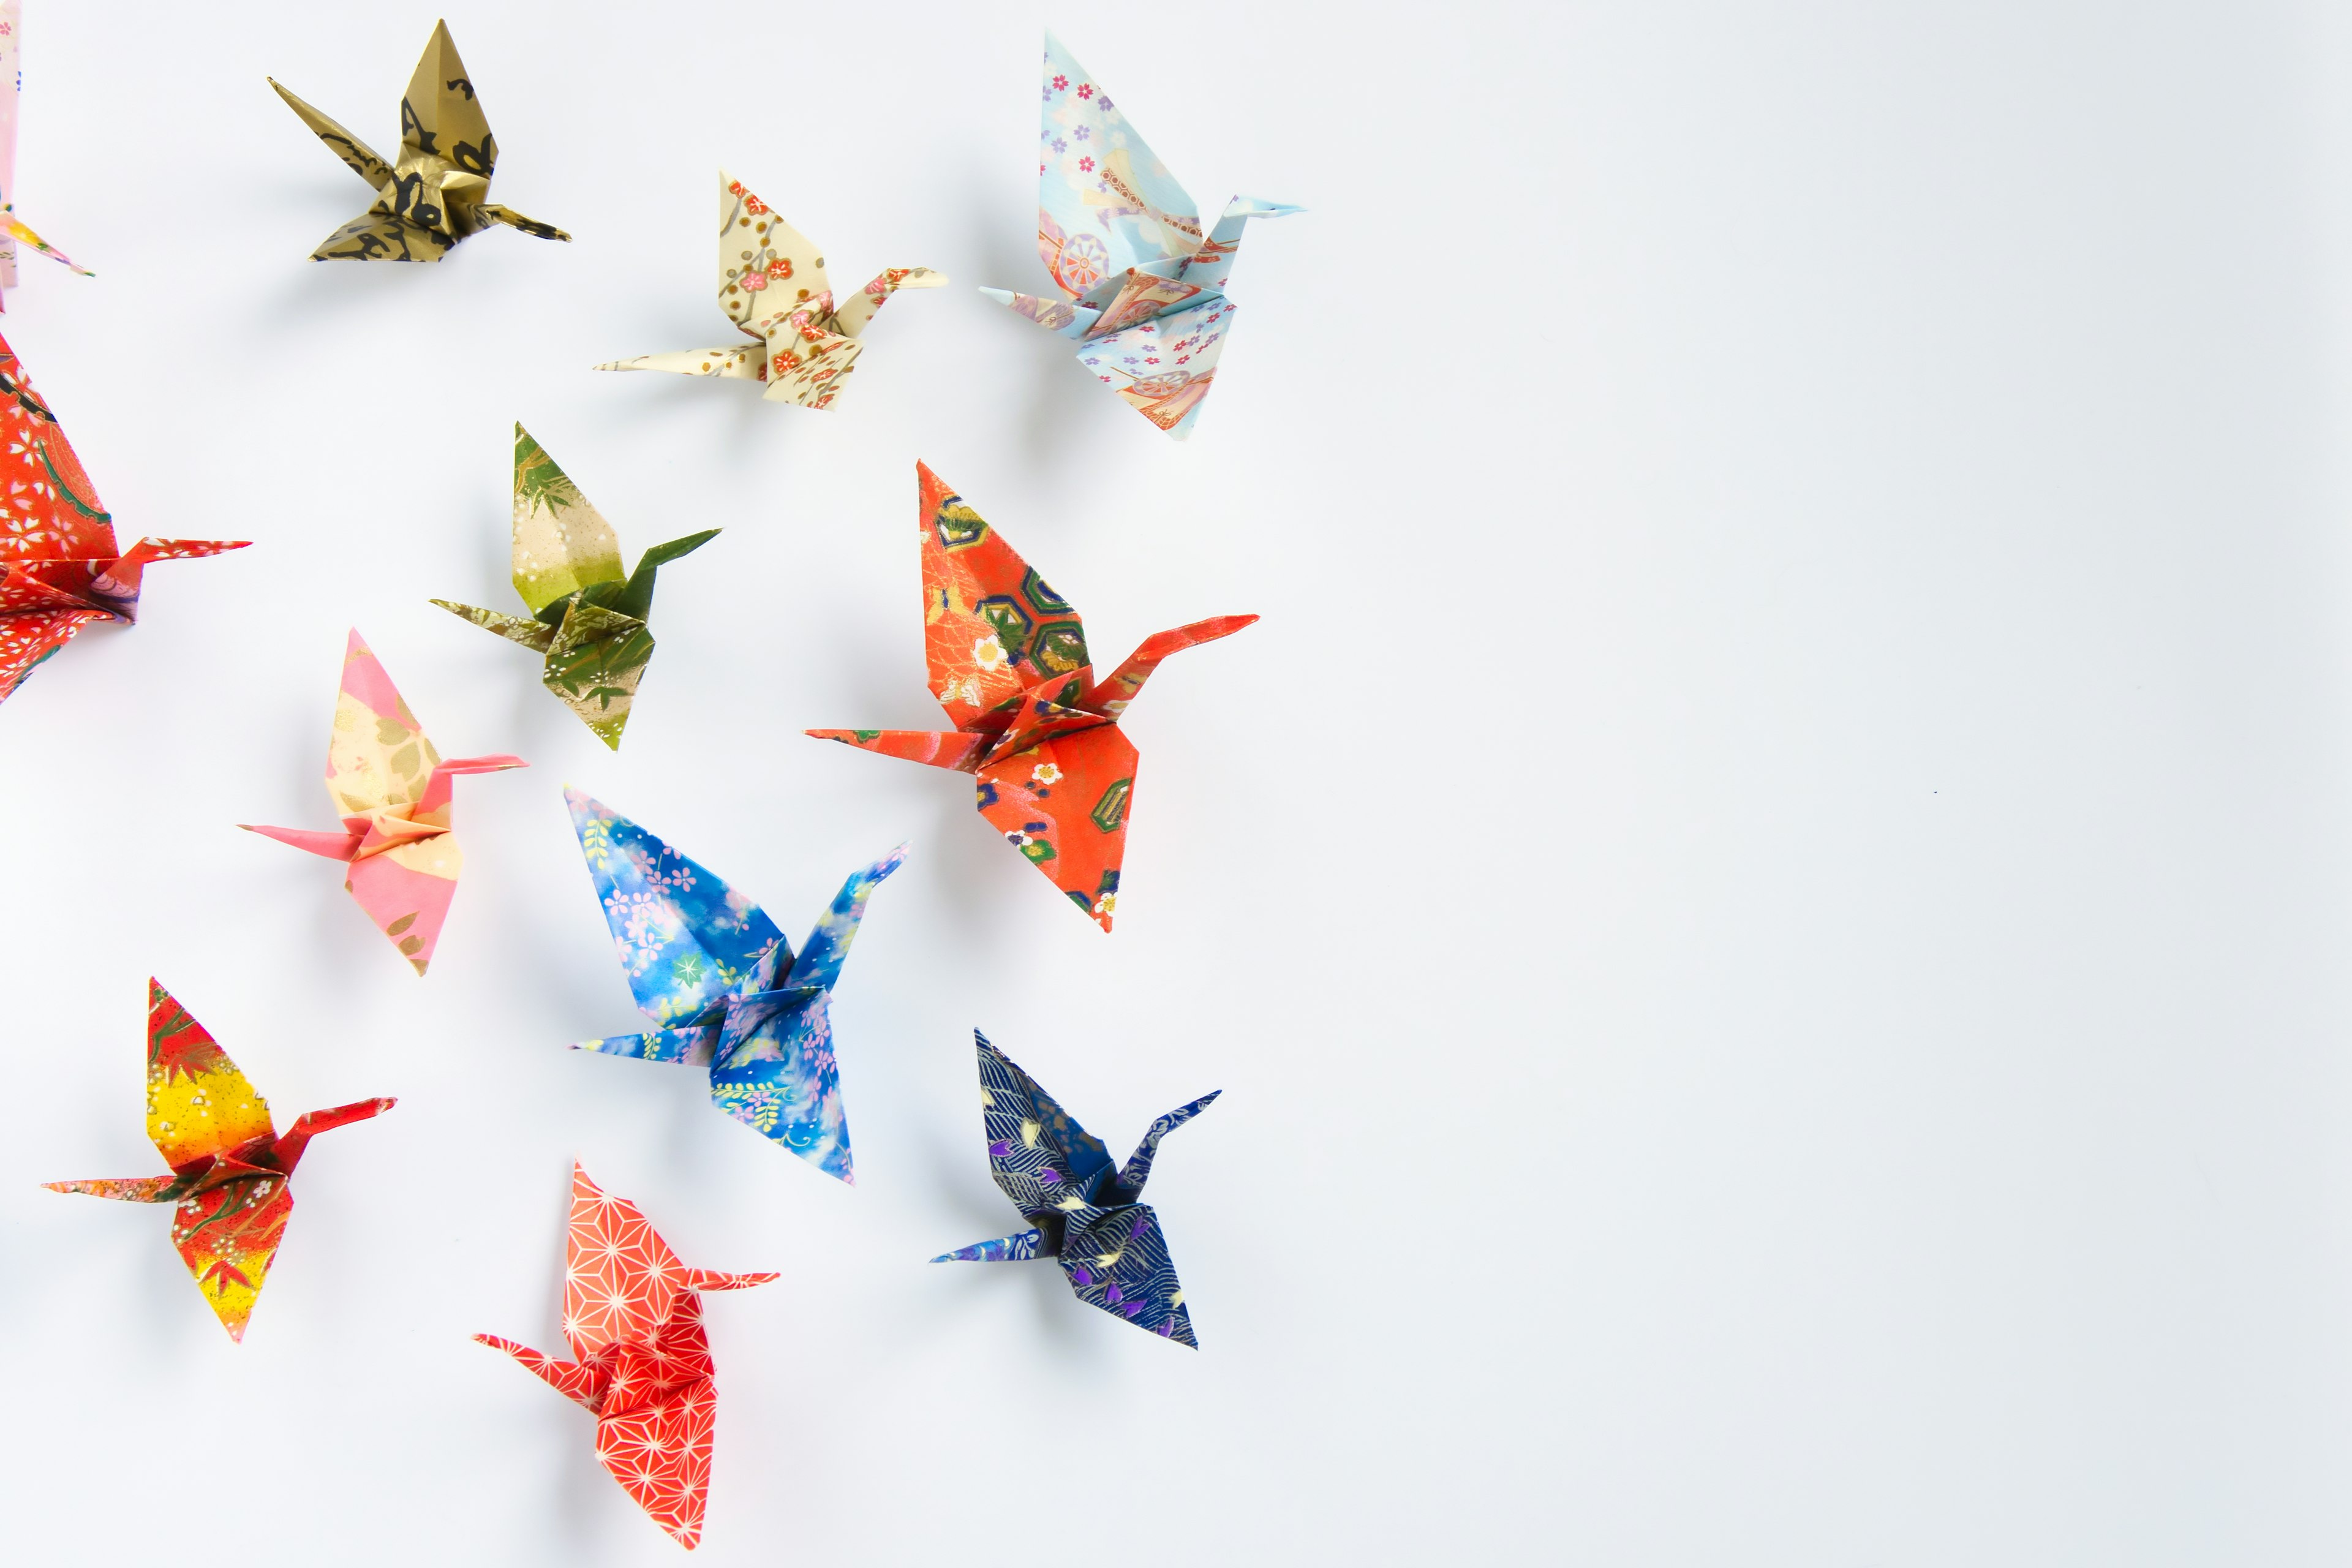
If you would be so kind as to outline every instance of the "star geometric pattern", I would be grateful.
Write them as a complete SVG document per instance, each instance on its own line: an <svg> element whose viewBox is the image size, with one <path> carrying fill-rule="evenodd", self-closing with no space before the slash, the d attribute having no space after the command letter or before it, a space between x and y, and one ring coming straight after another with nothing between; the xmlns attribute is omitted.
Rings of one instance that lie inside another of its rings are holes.
<svg viewBox="0 0 2352 1568"><path fill-rule="evenodd" d="M715 1421L715 1369L701 1321L700 1291L737 1289L773 1281L775 1272L734 1274L689 1268L681 1262L633 1203L607 1196L575 1163L562 1327L575 1360L559 1363L512 1341L478 1333L476 1341L500 1350L598 1416L596 1452L605 1468L654 1521L689 1550L698 1544L705 1510Z"/></svg>

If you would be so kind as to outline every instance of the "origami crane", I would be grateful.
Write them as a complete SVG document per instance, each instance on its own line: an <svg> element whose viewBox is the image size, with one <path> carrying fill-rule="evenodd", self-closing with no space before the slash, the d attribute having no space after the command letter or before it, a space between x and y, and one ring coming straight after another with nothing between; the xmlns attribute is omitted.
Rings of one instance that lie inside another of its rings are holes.
<svg viewBox="0 0 2352 1568"><path fill-rule="evenodd" d="M0 0L0 291L17 287L16 244L22 242L83 276L94 276L53 247L15 216L14 205L16 186L15 166L21 85L20 48L22 27L22 0Z"/></svg>
<svg viewBox="0 0 2352 1568"><path fill-rule="evenodd" d="M719 306L751 342L727 347L651 354L597 365L599 371L649 370L766 383L765 399L819 408L830 406L845 384L863 346L859 339L866 326L897 289L942 287L947 277L925 268L887 268L845 302L836 306L819 248L721 169L719 178Z"/></svg>
<svg viewBox="0 0 2352 1568"><path fill-rule="evenodd" d="M715 1421L715 1370L702 1322L699 1292L746 1289L777 1279L777 1273L725 1273L685 1268L634 1204L607 1197L575 1163L562 1324L574 1360L559 1363L510 1340L478 1333L476 1342L504 1351L549 1384L597 1415L597 1456L627 1493L657 1524L689 1550L698 1542L705 1509Z"/></svg>
<svg viewBox="0 0 2352 1568"><path fill-rule="evenodd" d="M642 554L634 573L624 574L615 531L519 422L516 428L512 513L512 582L532 617L528 618L439 599L431 603L544 656L543 684L570 707L607 746L617 751L634 697L656 645L647 626L659 566L698 549L720 531L705 531L654 546Z"/></svg>
<svg viewBox="0 0 2352 1568"><path fill-rule="evenodd" d="M1042 1256L1055 1258L1079 1300L1162 1336L1198 1349L1180 1283L1153 1209L1139 1201L1162 1137L1207 1108L1222 1091L1214 1091L1155 1120L1125 1166L1115 1171L1105 1148L1031 1078L975 1030L991 1175L1031 1225L1030 1229L937 1257L930 1261L1021 1261Z"/></svg>
<svg viewBox="0 0 2352 1568"><path fill-rule="evenodd" d="M283 1137L277 1136L268 1104L208 1033L155 980L150 979L147 1070L147 1133L173 1173L168 1176L51 1183L48 1189L126 1201L175 1204L173 1243L230 1338L240 1342L294 1207L289 1183L312 1136L376 1116L397 1102L379 1097L301 1115Z"/></svg>
<svg viewBox="0 0 2352 1568"><path fill-rule="evenodd" d="M797 958L770 917L749 899L654 835L590 797L567 788L565 793L582 848L637 1005L662 1027L647 1034L582 1042L575 1047L648 1061L707 1067L711 1100L718 1108L846 1184L855 1181L829 1016L829 999L873 889L902 864L907 845L849 877Z"/></svg>
<svg viewBox="0 0 2352 1568"><path fill-rule="evenodd" d="M1150 637L1107 679L1095 681L1079 614L928 468L919 463L926 651L933 690L957 729L947 732L811 729L811 736L977 775L977 808L1022 853L1108 932L1112 927L1138 752L1117 726L1157 665L1177 651L1228 636L1255 622L1255 615L1213 617Z"/></svg>
<svg viewBox="0 0 2352 1568"><path fill-rule="evenodd" d="M37 395L13 351L0 339L0 700L11 694L31 671L91 622L135 622L143 567L153 561L208 556L246 547L247 542L146 538L120 553L110 518L50 407Z"/></svg>
<svg viewBox="0 0 2352 1568"><path fill-rule="evenodd" d="M241 825L244 828L351 866L344 887L422 976L427 970L464 862L451 826L452 777L528 766L520 758L504 754L442 761L372 651L355 630L350 632L325 775L328 790L343 823L341 833Z"/></svg>
<svg viewBox="0 0 2352 1568"><path fill-rule="evenodd" d="M1077 358L1149 420L1180 439L1188 436L1207 395L1236 306L1223 294L1249 218L1284 216L1305 209L1236 195L1212 232L1203 236L1196 205L1081 65L1049 34L1046 38L1040 153L1039 253L1064 297L1050 299L987 288L981 291L1077 345Z"/></svg>
<svg viewBox="0 0 2352 1568"><path fill-rule="evenodd" d="M269 78L269 85L336 155L378 193L373 207L321 241L310 258L436 262L461 240L493 225L507 225L536 237L569 241L569 234L486 200L498 157L497 145L445 22L438 23L401 102L401 160L391 165L341 125Z"/></svg>

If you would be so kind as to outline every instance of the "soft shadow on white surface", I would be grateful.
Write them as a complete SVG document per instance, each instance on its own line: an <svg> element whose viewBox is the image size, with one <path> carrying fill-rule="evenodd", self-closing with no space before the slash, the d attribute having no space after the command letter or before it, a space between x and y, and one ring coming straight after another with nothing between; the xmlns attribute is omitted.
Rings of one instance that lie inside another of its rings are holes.
<svg viewBox="0 0 2352 1568"><path fill-rule="evenodd" d="M1668 1564L2341 1563L2352 1426L2345 595L2352 26L2319 7L1985 4L1194 7L1184 14L914 4L886 24L736 5L480 5L448 18L501 146L495 196L577 238L485 233L433 267L310 265L308 251L366 196L261 81L269 73L383 148L433 9L29 2L20 208L100 278L27 262L5 328L126 533L255 539L242 553L156 567L134 633L86 635L0 707L0 1022L19 1111L0 1159L9 1560L47 1563L656 1564L680 1559L593 1460L593 1419L468 1335L557 1346L565 1190L575 1156L696 1265L783 1275L709 1305L721 1406L703 1563L1029 1563L1045 1549L1147 1565L1532 1562ZM1079 605L1106 658L1165 626L1244 610L1264 621L1163 668L1127 722L1143 757L1117 935L1096 932L971 810L969 780L803 738L804 727L925 726L915 461L928 460ZM911 838L909 861L874 898L835 1002L858 1185L834 1184L712 1110L697 1076L565 1049L639 1025L561 801L565 782L610 802L759 899L797 942L846 871ZM1170 443L979 286L1033 288L1037 37L1050 22L1205 205L1243 189L1310 209L1252 229L1233 283L1240 323L1193 440ZM44 1193L39 1182L160 1170L141 1134L143 982L157 974L239 1060L279 1115L387 1092L398 1108L319 1142L247 1342L231 1346L170 1253L166 1212ZM1167 1142L1151 1182L1204 1346L1195 1355L1079 1305L1053 1265L928 1265L1017 1221L986 1174L971 1058L977 1024L1122 1155L1152 1117L1213 1088L1224 1097ZM518 751L530 768L458 783L466 871L430 976L419 981L341 890L340 868L232 826L328 824L320 773L343 636L358 626L446 755ZM509 606L504 518L520 418L638 550L703 526L727 531L661 575L655 662L617 755L539 687L536 661L426 602ZM827 247L841 282L920 262L953 282L893 300L835 409L768 406L750 387L589 367L726 335L709 298L709 183L722 162Z"/></svg>

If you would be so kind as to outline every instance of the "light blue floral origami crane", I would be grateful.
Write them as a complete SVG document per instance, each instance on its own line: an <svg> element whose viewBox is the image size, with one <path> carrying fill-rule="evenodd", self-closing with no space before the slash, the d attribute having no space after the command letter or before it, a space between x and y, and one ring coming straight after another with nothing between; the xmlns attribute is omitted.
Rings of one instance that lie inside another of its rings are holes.
<svg viewBox="0 0 2352 1568"><path fill-rule="evenodd" d="M582 847L637 1005L662 1027L646 1034L580 1042L577 1048L657 1062L708 1067L710 1098L717 1107L845 1183L855 1183L829 1016L829 999L873 889L900 866L907 845L849 877L797 958L770 917L745 896L644 828L578 791L564 791Z"/></svg>
<svg viewBox="0 0 2352 1568"><path fill-rule="evenodd" d="M1235 307L1223 293L1248 218L1286 216L1304 208L1235 196L1212 232L1203 235L1197 205L1098 85L1055 38L1046 36L1039 165L1038 251L1064 297L1055 300L985 288L982 292L1076 343L1079 361L1153 423L1181 440L1188 436L1207 394Z"/></svg>

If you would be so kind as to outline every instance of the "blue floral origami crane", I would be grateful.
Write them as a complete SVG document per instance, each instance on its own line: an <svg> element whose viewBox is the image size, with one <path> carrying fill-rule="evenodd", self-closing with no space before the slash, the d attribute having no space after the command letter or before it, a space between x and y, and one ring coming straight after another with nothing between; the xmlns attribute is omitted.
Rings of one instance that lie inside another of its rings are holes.
<svg viewBox="0 0 2352 1568"><path fill-rule="evenodd" d="M797 957L767 914L744 895L644 828L578 791L564 792L586 861L639 1009L663 1026L646 1034L579 1042L575 1049L709 1068L710 1099L717 1107L845 1183L855 1181L829 1016L829 999L873 889L902 864L907 845L850 877Z"/></svg>
<svg viewBox="0 0 2352 1568"><path fill-rule="evenodd" d="M1106 1149L1031 1078L975 1030L991 1175L1031 1224L1030 1229L937 1257L930 1261L1021 1261L1042 1256L1055 1257L1078 1299L1163 1337L1198 1348L1181 1287L1154 1210L1139 1201L1161 1138L1207 1108L1222 1091L1214 1091L1155 1120L1124 1168L1114 1170Z"/></svg>
<svg viewBox="0 0 2352 1568"><path fill-rule="evenodd" d="M1100 87L1056 39L1046 36L1040 144L1039 254L1063 296L1055 300L985 288L982 292L1076 344L1079 361L1156 426L1180 439L1189 436L1208 390L1236 307L1223 293L1248 218L1286 216L1303 208L1242 196L1232 199L1213 230L1204 235L1194 202Z"/></svg>

